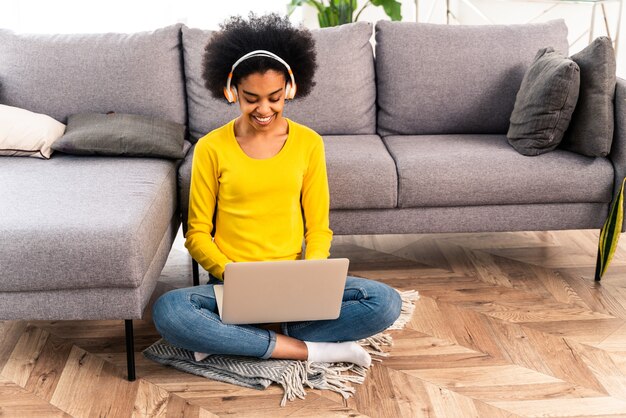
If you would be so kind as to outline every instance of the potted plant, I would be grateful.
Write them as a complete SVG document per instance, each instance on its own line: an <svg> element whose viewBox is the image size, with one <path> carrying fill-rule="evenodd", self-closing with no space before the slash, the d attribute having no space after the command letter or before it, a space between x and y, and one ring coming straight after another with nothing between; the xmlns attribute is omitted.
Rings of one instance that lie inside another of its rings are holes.
<svg viewBox="0 0 626 418"><path fill-rule="evenodd" d="M354 14L357 9L357 0L328 0L328 4L323 0L292 0L288 6L288 12L290 16L296 8L305 4L317 8L319 27L325 27L336 26L357 21L364 9L371 5L376 6L382 6L386 14L394 21L399 21L402 19L401 12L401 3L395 0L367 0L363 6Z"/></svg>

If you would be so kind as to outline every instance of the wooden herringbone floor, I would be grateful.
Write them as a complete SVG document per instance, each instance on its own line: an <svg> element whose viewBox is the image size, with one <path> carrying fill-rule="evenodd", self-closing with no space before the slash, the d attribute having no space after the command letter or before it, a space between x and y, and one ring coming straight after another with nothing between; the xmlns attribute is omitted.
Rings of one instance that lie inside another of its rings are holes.
<svg viewBox="0 0 626 418"><path fill-rule="evenodd" d="M372 367L366 381L347 402L335 393L311 390L305 400L297 400L280 409L281 389L273 386L264 391L255 391L186 374L146 360L139 352L158 339L148 313L144 321L135 321L138 381L126 382L123 321L0 322L0 416L28 417L32 416L119 417L137 416L198 417L233 416L274 417L278 416L465 417L571 416L626 417L626 237L622 242L612 265L600 285L593 282L598 231L541 232L335 237L332 254L351 258L351 273L386 283L400 289L417 289L421 294L412 320L404 330L392 332L395 342L390 357ZM161 277L155 297L170 288L191 285L190 263L179 236Z"/></svg>

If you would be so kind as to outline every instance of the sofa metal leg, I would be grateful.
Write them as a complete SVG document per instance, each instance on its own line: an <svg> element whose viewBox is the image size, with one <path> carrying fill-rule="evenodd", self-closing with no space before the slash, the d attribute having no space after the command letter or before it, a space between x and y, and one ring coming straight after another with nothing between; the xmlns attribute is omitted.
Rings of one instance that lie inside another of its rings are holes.
<svg viewBox="0 0 626 418"><path fill-rule="evenodd" d="M193 284L194 286L198 286L199 284L199 265L197 261L192 258L192 268L193 280Z"/></svg>
<svg viewBox="0 0 626 418"><path fill-rule="evenodd" d="M127 361L128 381L135 381L136 378L135 373L135 359L134 344L133 325L132 320L125 320L126 347L127 357Z"/></svg>

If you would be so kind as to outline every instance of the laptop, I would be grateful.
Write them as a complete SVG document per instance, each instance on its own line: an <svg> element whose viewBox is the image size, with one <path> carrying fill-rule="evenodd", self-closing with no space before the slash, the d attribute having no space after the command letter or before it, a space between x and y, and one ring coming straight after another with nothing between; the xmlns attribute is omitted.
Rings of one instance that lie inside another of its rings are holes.
<svg viewBox="0 0 626 418"><path fill-rule="evenodd" d="M219 315L224 324L249 324L334 319L339 317L349 262L348 258L335 259L246 262L228 263L225 268L225 284L214 286Z"/></svg>

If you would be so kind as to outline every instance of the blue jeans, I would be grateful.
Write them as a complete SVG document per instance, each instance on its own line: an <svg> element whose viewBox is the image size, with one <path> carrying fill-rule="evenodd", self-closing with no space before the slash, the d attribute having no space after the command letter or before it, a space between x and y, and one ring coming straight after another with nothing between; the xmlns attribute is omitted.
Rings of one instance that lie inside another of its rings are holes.
<svg viewBox="0 0 626 418"><path fill-rule="evenodd" d="M160 297L153 306L153 320L158 331L170 344L193 351L214 354L251 356L265 359L270 358L276 344L276 333L272 330L263 329L250 325L231 325L223 324L217 312L217 305L214 294L213 287L217 279L212 278L208 284L169 291ZM396 290L382 283L366 279L348 276L346 281L339 318L331 320L290 322L281 324L281 330L283 334L300 340L314 342L329 342L354 341L371 336L384 330L393 324L400 314L402 302L401 298Z"/></svg>

